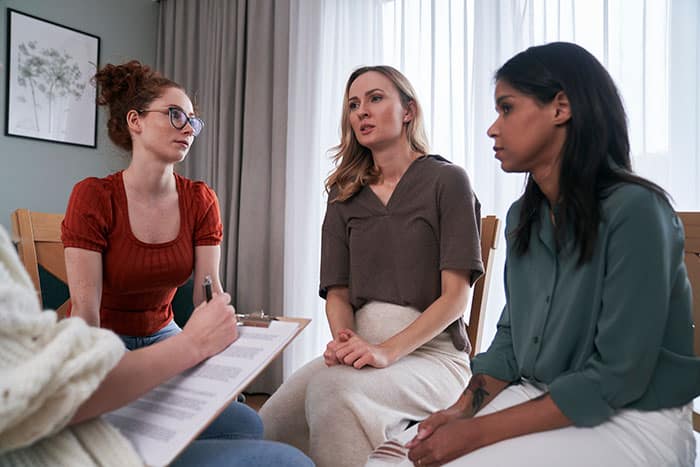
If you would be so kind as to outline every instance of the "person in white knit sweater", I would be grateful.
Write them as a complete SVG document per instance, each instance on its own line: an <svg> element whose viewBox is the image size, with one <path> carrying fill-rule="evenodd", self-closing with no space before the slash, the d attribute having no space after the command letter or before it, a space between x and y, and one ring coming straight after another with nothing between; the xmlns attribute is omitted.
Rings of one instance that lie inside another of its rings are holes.
<svg viewBox="0 0 700 467"><path fill-rule="evenodd" d="M181 333L160 343L127 353L122 342L112 331L88 326L81 318L70 318L58 321L54 311L42 311L28 275L22 266L5 230L0 225L0 466L141 466L142 462L132 446L120 433L98 416L127 404L167 379L193 366L226 347L237 336L235 314L228 294L220 294L197 308ZM292 447L260 440L196 440L174 464L219 466L268 465L312 466L308 458Z"/></svg>

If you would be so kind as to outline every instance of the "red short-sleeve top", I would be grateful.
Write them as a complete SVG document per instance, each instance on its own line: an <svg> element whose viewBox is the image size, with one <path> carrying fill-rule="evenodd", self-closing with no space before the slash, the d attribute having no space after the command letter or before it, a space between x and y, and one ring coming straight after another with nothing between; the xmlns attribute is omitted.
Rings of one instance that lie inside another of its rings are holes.
<svg viewBox="0 0 700 467"><path fill-rule="evenodd" d="M88 178L76 184L71 194L62 227L62 240L65 247L75 247L102 253L103 267L103 286L100 314L100 325L122 335L139 336L151 335L169 323L173 318L172 301L177 288L188 280L194 268L194 247L220 244L222 237L222 227L217 196L204 182L196 182L175 174L180 213L180 232L174 240L157 244L145 243L136 238L131 229L128 214L127 200L121 171L103 178Z"/></svg>

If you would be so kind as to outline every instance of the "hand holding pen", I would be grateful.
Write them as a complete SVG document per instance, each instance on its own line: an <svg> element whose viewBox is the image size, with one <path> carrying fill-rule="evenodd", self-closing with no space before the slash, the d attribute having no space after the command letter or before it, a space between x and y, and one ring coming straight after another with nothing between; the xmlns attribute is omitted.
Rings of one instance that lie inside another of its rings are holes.
<svg viewBox="0 0 700 467"><path fill-rule="evenodd" d="M238 326L247 325L259 327L268 327L271 320L277 320L277 318L269 315L266 315L262 309L260 311L248 314L240 314L236 313L237 323ZM206 275L202 284L206 301L209 302L212 298L212 283L211 276Z"/></svg>
<svg viewBox="0 0 700 467"><path fill-rule="evenodd" d="M212 290L212 281L211 276L207 275L206 275L203 281L203 286L204 294L206 302L208 302L212 299L213 295Z"/></svg>
<svg viewBox="0 0 700 467"><path fill-rule="evenodd" d="M206 302L210 302L213 296L212 287L212 280L210 275L205 275L202 285ZM236 326L240 326L244 324L240 319L241 315L235 314L237 321Z"/></svg>
<svg viewBox="0 0 700 467"><path fill-rule="evenodd" d="M197 306L183 328L182 334L189 340L193 352L200 354L200 358L206 358L221 351L238 337L237 322L234 308L230 305L231 297L226 293L217 293L208 303L204 302Z"/></svg>

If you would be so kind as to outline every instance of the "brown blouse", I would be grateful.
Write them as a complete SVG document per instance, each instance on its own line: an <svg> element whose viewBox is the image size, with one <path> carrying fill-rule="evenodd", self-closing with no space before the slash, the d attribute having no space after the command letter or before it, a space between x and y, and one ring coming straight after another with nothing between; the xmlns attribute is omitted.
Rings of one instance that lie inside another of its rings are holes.
<svg viewBox="0 0 700 467"><path fill-rule="evenodd" d="M415 308L422 313L441 295L441 269L469 271L472 285L483 272L480 247L480 203L473 192L466 171L439 156L429 155L415 160L401 177L386 207L367 185L345 202L328 202L322 231L321 269L319 295L325 299L330 286L348 286L351 304L356 311L369 301L381 301ZM458 319L447 328L457 349L469 351L463 319ZM333 199L336 193L333 189L328 198Z"/></svg>

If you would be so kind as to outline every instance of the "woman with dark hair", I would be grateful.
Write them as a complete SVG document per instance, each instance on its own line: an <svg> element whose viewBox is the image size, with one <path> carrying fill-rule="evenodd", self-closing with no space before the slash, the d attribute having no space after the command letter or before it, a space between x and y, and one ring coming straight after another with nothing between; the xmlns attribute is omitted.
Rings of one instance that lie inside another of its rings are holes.
<svg viewBox="0 0 700 467"><path fill-rule="evenodd" d="M166 339L178 336L183 331L173 320L172 301L177 288L193 275L195 284L201 284L206 276L210 276L214 295L222 293L218 274L222 231L218 202L215 192L203 182L190 180L175 173L174 166L185 158L196 136L203 130L204 122L195 114L192 102L181 86L136 60L119 65L107 64L93 77L98 87L98 103L109 108L108 132L113 143L131 154L130 164L126 169L103 178L88 178L76 184L71 195L62 226L62 234L71 301L70 315L82 318L88 325L110 329L117 333L129 351L164 343ZM291 447L261 441L262 425L257 413L245 405L234 401L201 434L200 439L209 441L197 443L182 455L181 462L209 462L230 455L236 445L239 453L231 459L230 465L268 465L286 457L309 460ZM195 287L193 300L196 306L206 301L201 287ZM143 387L142 381L133 381L134 387ZM234 439L241 443L216 443ZM238 336L233 326L231 341Z"/></svg>
<svg viewBox="0 0 700 467"><path fill-rule="evenodd" d="M571 43L555 43L530 48L512 58L497 71L495 97L498 116L487 134L494 139L495 155L504 171L528 173L525 192L507 214L506 304L492 346L472 360L473 377L458 402L422 421L408 445L408 457L417 465L441 465L455 459L453 466L516 465L559 466L694 466L695 446L690 416L692 400L700 393L700 360L694 356L691 291L683 258L684 233L663 189L632 173L625 113L615 85L604 67L586 50ZM387 452L383 446L375 454L371 465L379 465Z"/></svg>
<svg viewBox="0 0 700 467"><path fill-rule="evenodd" d="M420 107L411 84L399 71L387 66L362 67L350 75L345 90L341 123L342 138L335 157L336 169L327 180L328 204L322 232L320 296L326 300L326 313L333 338L322 356L306 365L289 378L261 409L266 438L287 442L307 452L319 466L337 467L362 465L373 448L407 427L411 420L420 420L455 399L468 379L468 343L462 318L472 284L483 273L479 239L480 207L464 170L439 156L429 155Z"/></svg>

